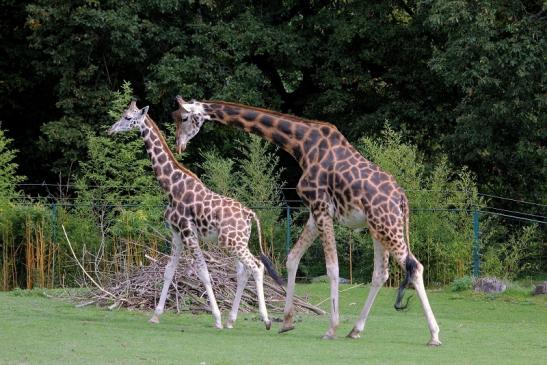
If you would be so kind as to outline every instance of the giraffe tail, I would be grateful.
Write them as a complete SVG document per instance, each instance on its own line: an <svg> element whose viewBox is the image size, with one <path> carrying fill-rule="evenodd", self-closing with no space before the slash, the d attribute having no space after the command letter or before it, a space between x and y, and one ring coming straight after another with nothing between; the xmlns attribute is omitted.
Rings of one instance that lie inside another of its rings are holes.
<svg viewBox="0 0 547 365"><path fill-rule="evenodd" d="M284 286L284 281L275 269L273 263L269 257L265 255L263 247L262 239L261 228L260 222L256 214L257 213L252 212L252 217L255 221L257 227L257 231L259 242L260 252L260 259L264 265L268 273L277 284L282 287Z"/></svg>
<svg viewBox="0 0 547 365"><path fill-rule="evenodd" d="M405 304L402 304L404 294L404 290L410 281L415 272L417 267L417 263L410 253L409 228L409 215L410 213L407 196L404 193L400 204L402 212L405 218L405 223L407 255L405 259L405 278L401 283L399 287L396 302L394 306L396 310L400 311L406 309L411 298L411 296L407 298Z"/></svg>
<svg viewBox="0 0 547 365"><path fill-rule="evenodd" d="M406 256L405 263L405 267L406 271L404 280L401 283L398 290L396 302L394 306L395 310L401 311L406 309L411 298L411 296L409 296L404 304L402 304L403 299L404 295L404 290L406 286L410 281L415 272L417 267L417 263L410 254Z"/></svg>

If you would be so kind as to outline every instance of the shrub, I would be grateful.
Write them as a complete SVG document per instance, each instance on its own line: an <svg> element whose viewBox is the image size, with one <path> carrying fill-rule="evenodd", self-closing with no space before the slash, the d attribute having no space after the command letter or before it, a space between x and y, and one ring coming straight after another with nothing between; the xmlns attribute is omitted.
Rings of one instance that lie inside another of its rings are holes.
<svg viewBox="0 0 547 365"><path fill-rule="evenodd" d="M17 169L18 165L14 162L16 156L17 150L11 148L10 145L12 140L6 137L4 131L0 128L0 198L9 199L19 194L18 193L17 184L24 180L25 177L17 175Z"/></svg>
<svg viewBox="0 0 547 365"><path fill-rule="evenodd" d="M473 283L474 281L472 277L468 275L465 275L465 276L454 279L451 284L451 290L455 292L467 290L469 290L473 288Z"/></svg>
<svg viewBox="0 0 547 365"><path fill-rule="evenodd" d="M496 240L494 235L485 237L484 244L486 247L486 251L482 258L482 270L486 274L502 277L509 280L513 280L524 275L539 272L545 268L541 268L541 258L544 245L538 225L528 225L508 235L508 239L505 241Z"/></svg>

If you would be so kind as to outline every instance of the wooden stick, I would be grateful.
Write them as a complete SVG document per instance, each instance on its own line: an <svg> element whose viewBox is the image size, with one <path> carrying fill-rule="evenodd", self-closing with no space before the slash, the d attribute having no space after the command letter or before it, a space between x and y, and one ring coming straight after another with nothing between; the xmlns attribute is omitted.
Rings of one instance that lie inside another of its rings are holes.
<svg viewBox="0 0 547 365"><path fill-rule="evenodd" d="M77 258L73 249L70 241L66 232L64 225L62 223L62 228L71 252L78 265L79 265L83 272L96 286L99 289L103 292L109 295L113 298L116 298L116 296L103 288L89 275L83 266L79 261Z"/></svg>

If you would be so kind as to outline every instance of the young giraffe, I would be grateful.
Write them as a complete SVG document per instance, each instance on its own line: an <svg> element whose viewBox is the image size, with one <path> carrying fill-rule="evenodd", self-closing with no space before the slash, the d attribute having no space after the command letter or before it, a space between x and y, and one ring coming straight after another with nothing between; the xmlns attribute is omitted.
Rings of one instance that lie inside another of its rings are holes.
<svg viewBox="0 0 547 365"><path fill-rule="evenodd" d="M333 228L333 220L352 228L368 227L374 242L374 269L371 289L359 318L348 337L358 338L363 330L371 307L379 290L388 278L388 258L391 253L407 275L399 288L395 309L405 308L401 304L403 290L409 282L413 284L421 301L424 313L427 319L431 337L429 345L440 345L438 326L428 300L423 281L423 267L411 253L409 247L409 208L407 198L402 188L397 185L394 178L363 157L334 126L328 123L308 120L263 109L219 101L193 102L187 103L178 95L179 109L171 114L177 123L177 146L179 150L184 150L188 141L198 133L205 120L213 120L223 124L238 127L272 141L293 156L299 163L304 172L297 186L297 192L310 209L310 215L303 232L287 258L288 281L283 325L280 332L293 330L293 298L296 273L301 256L319 235L324 249L327 272L331 288L331 314L330 327L322 338L329 339L335 338L339 317L338 292L339 268Z"/></svg>
<svg viewBox="0 0 547 365"><path fill-rule="evenodd" d="M108 132L110 135L139 128L156 176L161 186L169 194L169 204L165 212L165 217L172 231L172 254L165 270L163 287L160 299L150 322L159 324L159 318L163 311L167 295L181 252L183 243L190 248L196 261L199 277L205 286L217 328L222 328L221 315L211 285L210 277L204 257L199 245L199 240L211 240L218 238L219 245L238 258L237 267L237 289L227 324L227 328L232 328L237 316L240 300L249 275L247 270L251 271L256 283L260 315L267 329L271 327L264 299L263 280L264 265L249 252L248 245L251 229L252 220L256 221L261 252L261 258L274 279L281 280L273 270L270 260L263 254L259 219L254 212L233 199L224 197L211 191L191 172L177 162L154 121L147 115L148 107L138 109L134 100L117 123L113 125Z"/></svg>

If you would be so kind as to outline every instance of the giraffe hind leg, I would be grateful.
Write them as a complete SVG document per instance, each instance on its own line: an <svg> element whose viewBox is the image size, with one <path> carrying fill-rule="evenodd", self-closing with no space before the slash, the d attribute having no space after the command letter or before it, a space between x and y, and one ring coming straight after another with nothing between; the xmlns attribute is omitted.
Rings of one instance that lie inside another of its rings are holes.
<svg viewBox="0 0 547 365"><path fill-rule="evenodd" d="M247 246L247 241L243 240L234 240L234 238L224 236L219 238L222 247L226 247L231 254L235 255L245 268L251 272L255 281L258 300L259 314L264 323L267 330L271 329L271 322L269 319L265 301L264 290L263 286L264 266L259 260L252 255ZM237 295L241 295L239 291L243 292L247 280L239 282L239 273L238 276L238 289L230 317L235 319L237 315L237 309L235 300L237 299Z"/></svg>
<svg viewBox="0 0 547 365"><path fill-rule="evenodd" d="M231 311L227 322L226 327L231 329L236 321L240 304L241 298L245 287L248 280L249 274L244 265L238 260L236 265L237 279L237 287Z"/></svg>
<svg viewBox="0 0 547 365"><path fill-rule="evenodd" d="M260 315L264 323L267 330L271 330L271 320L269 320L265 300L263 281L264 281L264 265L260 261L256 260L254 267L252 269L253 278L255 279L256 288L258 300L259 308Z"/></svg>
<svg viewBox="0 0 547 365"><path fill-rule="evenodd" d="M427 345L430 346L439 346L442 344L439 338L439 327L437 323L429 302L426 292L423 280L423 266L414 258L417 264L417 268L415 272L415 275L411 277L411 281L414 287L421 302L423 311L427 321L431 336L431 338Z"/></svg>
<svg viewBox="0 0 547 365"><path fill-rule="evenodd" d="M374 240L374 270L370 290L360 316L352 330L347 336L347 337L355 339L359 338L361 333L364 329L367 319L373 304L378 293L388 278L388 267L389 251L384 248L381 242Z"/></svg>
<svg viewBox="0 0 547 365"><path fill-rule="evenodd" d="M423 265L410 253L408 254L396 254L396 258L400 266L406 271L404 280L399 289L398 298L398 302L395 306L396 309L403 307L399 301L402 301L402 291L404 288L403 283L405 285L408 277L408 282L412 283L420 300L424 314L428 323L428 327L431 335L431 339L428 343L429 346L438 346L442 344L439 338L439 327L436 320L430 305L423 280Z"/></svg>
<svg viewBox="0 0 547 365"><path fill-rule="evenodd" d="M408 284L412 281L412 278L416 276L416 272L418 267L418 262L409 255L407 255L404 261L405 276L398 289L397 298L394 307L396 310L401 311L407 309L409 300L412 297L408 296L405 304L402 304L404 294L404 290Z"/></svg>

